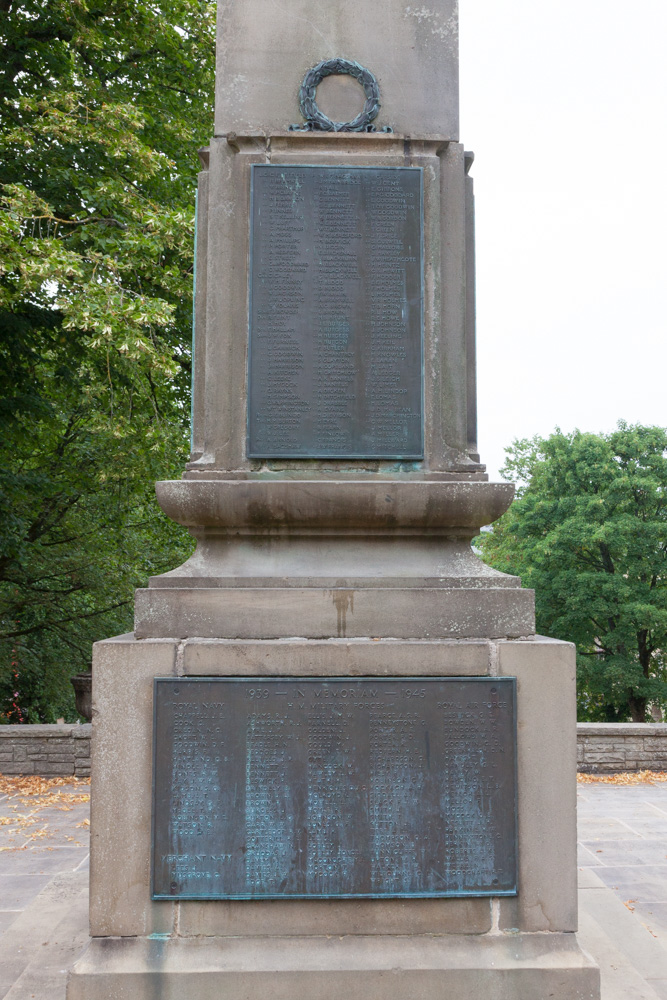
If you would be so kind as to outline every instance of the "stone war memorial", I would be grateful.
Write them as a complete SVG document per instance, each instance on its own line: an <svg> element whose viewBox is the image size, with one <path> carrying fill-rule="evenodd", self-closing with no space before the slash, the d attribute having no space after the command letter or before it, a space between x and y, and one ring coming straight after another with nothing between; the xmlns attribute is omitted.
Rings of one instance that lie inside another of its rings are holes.
<svg viewBox="0 0 667 1000"><path fill-rule="evenodd" d="M509 507L513 486L489 482L476 448L472 157L458 141L457 12L454 0L417 8L397 2L225 0L219 4L214 137L199 157L192 454L181 481L156 484L160 507L197 539L195 555L136 594L135 631L95 645L90 944L68 977L68 1000L436 1000L600 1000L598 967L578 946L575 841L575 659L572 645L535 635L533 593L477 559L470 540Z"/></svg>

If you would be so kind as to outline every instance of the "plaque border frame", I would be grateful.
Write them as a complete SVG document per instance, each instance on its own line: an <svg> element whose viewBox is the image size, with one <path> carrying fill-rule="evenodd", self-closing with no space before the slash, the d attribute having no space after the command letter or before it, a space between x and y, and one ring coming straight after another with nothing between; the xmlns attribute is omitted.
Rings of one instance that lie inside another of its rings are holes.
<svg viewBox="0 0 667 1000"><path fill-rule="evenodd" d="M246 392L246 417L245 456L248 461L259 460L277 461L290 460L306 462L311 461L378 461L423 462L425 458L425 387L424 259L425 255L424 224L424 168L420 166L403 166L364 164L355 164L348 167L344 164L291 163L250 163L249 245L248 262ZM266 454L250 451L250 383L252 348L253 289L252 284L254 244L254 200L255 192L254 173L256 168L283 169L290 168L318 170L370 170L417 171L419 175L419 190L420 302L419 329L420 345L420 438L421 448L419 452L398 454L388 452L381 454L355 452L322 454L315 451L308 454L288 452Z"/></svg>
<svg viewBox="0 0 667 1000"><path fill-rule="evenodd" d="M519 801L518 758L517 677L513 675L494 676L484 675L324 675L261 675L213 674L184 676L157 676L153 678L152 737L150 876L150 898L154 901L178 901L217 902L241 901L260 902L278 900L312 901L331 900L375 900L386 901L411 899L516 898L519 892ZM157 738L157 689L160 682L184 682L234 681L254 684L294 682L305 683L317 682L322 683L357 682L361 681L386 682L407 681L415 684L421 681L456 682L508 682L511 696L513 729L511 735L514 752L514 763L512 776L514 793L513 812L514 838L514 883L511 888L480 892L474 890L447 892L374 893L262 894L241 893L220 895L175 894L159 894L155 892L156 776Z"/></svg>

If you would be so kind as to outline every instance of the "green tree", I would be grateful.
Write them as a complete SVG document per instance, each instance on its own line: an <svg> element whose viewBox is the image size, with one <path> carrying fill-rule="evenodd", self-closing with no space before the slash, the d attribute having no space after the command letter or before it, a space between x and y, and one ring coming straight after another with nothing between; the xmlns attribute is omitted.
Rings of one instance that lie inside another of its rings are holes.
<svg viewBox="0 0 667 1000"><path fill-rule="evenodd" d="M648 704L667 705L667 430L657 427L629 426L621 422L613 433L606 435L555 432L549 438L517 441L507 451L508 459L502 474L518 483L518 496L510 510L480 541L483 557L497 569L521 575L523 584L536 590L537 630L577 644L579 718L594 721L645 721Z"/></svg>
<svg viewBox="0 0 667 1000"><path fill-rule="evenodd" d="M211 135L215 4L204 0L0 0L0 199L0 721L52 721L59 716L75 718L69 676L89 663L91 641L131 628L133 588L144 583L147 574L175 566L189 551L189 539L158 512L153 493L153 480L178 475L187 452L196 149Z"/></svg>

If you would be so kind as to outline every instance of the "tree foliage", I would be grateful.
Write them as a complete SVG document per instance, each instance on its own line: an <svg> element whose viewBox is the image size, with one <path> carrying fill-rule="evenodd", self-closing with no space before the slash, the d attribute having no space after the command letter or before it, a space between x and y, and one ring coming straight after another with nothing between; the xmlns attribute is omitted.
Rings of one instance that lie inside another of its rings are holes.
<svg viewBox="0 0 667 1000"><path fill-rule="evenodd" d="M517 501L481 542L484 558L496 568L521 575L524 585L535 589L538 631L577 643L580 718L595 721L644 721L649 703L667 706L667 430L657 427L629 426L621 422L613 433L606 435L555 432L548 438L514 442L502 473L519 484Z"/></svg>
<svg viewBox="0 0 667 1000"><path fill-rule="evenodd" d="M131 628L133 588L182 559L190 542L161 515L154 502L153 481L179 474L187 450L196 150L210 135L214 50L214 3L203 0L49 0L0 0L3 58L0 68L0 579L0 721L52 721L58 716L75 718L69 676L89 664L91 641Z"/></svg>

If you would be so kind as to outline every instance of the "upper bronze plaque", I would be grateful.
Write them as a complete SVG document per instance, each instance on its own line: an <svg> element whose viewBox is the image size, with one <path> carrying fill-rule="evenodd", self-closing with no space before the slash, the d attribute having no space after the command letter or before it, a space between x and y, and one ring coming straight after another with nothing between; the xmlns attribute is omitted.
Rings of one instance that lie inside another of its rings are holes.
<svg viewBox="0 0 667 1000"><path fill-rule="evenodd" d="M252 167L251 200L250 330L248 388L248 458L361 458L420 459L423 455L422 244L422 168L256 165Z"/></svg>
<svg viewBox="0 0 667 1000"><path fill-rule="evenodd" d="M155 690L153 839L153 898L422 897L513 894L516 890L516 754L514 680L510 678L357 678L158 678Z"/></svg>

